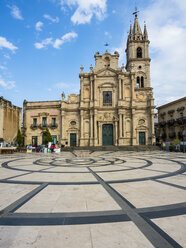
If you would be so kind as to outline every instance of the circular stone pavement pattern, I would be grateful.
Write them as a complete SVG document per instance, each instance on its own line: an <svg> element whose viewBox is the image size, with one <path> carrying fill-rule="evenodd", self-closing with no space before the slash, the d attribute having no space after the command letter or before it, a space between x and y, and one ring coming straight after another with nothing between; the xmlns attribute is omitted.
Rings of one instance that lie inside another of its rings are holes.
<svg viewBox="0 0 186 248"><path fill-rule="evenodd" d="M186 154L176 153L154 152L126 152L122 151L114 152L82 152L77 153L65 152L58 154L27 154L1 155L0 180L0 247L6 248L13 247L25 248L30 247L74 247L87 248L146 247L186 247L186 196L185 192L186 186Z"/></svg>

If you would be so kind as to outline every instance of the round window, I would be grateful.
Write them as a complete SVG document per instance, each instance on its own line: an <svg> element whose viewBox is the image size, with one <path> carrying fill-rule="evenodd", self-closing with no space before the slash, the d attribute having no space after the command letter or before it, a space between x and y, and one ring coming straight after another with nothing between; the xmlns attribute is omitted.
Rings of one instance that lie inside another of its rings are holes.
<svg viewBox="0 0 186 248"><path fill-rule="evenodd" d="M70 124L72 125L76 125L76 121L71 121Z"/></svg>

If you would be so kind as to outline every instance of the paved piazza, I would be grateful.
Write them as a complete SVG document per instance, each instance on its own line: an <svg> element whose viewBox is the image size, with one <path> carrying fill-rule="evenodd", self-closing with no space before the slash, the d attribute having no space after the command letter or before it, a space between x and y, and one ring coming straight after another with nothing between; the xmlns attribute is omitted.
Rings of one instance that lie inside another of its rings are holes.
<svg viewBox="0 0 186 248"><path fill-rule="evenodd" d="M76 151L75 153L63 152L59 154L26 154L4 155L0 156L1 165L0 170L0 248L7 248L99 248L156 247L162 248L171 247L186 247L186 155L181 153L151 152L111 152L107 151L103 152Z"/></svg>

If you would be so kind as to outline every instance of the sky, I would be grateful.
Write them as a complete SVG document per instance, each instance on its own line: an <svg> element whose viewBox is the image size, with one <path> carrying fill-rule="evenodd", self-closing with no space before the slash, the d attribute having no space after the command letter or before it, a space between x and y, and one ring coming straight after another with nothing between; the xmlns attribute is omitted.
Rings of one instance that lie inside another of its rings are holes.
<svg viewBox="0 0 186 248"><path fill-rule="evenodd" d="M79 94L80 86L79 74L81 65L84 67L84 72L90 72L90 65L95 65L94 54L98 51L102 54L106 51L105 42L109 44L108 51L111 53L118 51L120 55L119 65L126 64L125 48L130 24L134 22L134 17L132 14L137 6L139 11L138 17L142 30L145 21L147 27L150 43L151 73L151 85L154 90L155 105L158 107L169 102L180 98L186 96L186 1L179 0L80 0L0 0L0 95L9 100L15 105L22 107L24 99L30 101L61 100L61 92L65 91L66 97L71 93Z"/></svg>

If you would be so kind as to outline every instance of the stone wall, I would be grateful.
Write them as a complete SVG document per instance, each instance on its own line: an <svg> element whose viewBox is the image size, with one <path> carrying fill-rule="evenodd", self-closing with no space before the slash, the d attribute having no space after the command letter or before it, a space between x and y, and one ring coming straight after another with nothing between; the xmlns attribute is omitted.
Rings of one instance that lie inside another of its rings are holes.
<svg viewBox="0 0 186 248"><path fill-rule="evenodd" d="M6 142L10 143L14 142L17 134L18 129L21 129L21 119L22 109L16 106L12 105L13 104L9 101L1 97L0 100L0 138L3 138Z"/></svg>

